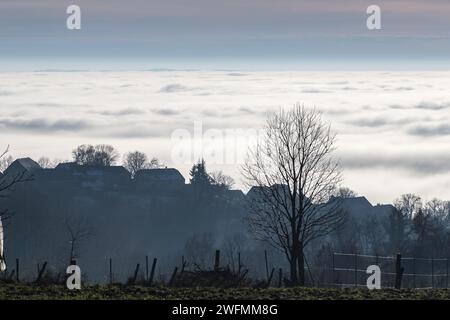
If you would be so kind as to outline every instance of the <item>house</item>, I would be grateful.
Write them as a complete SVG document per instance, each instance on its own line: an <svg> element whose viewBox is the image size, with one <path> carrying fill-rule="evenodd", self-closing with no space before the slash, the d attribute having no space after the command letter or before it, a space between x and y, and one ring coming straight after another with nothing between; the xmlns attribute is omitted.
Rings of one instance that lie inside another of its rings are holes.
<svg viewBox="0 0 450 320"><path fill-rule="evenodd" d="M15 160L5 171L3 179L16 179L20 177L25 179L29 179L33 178L36 173L42 169L38 163L29 158L23 158Z"/></svg>
<svg viewBox="0 0 450 320"><path fill-rule="evenodd" d="M49 169L41 171L41 176L49 180L72 183L85 188L90 188L96 190L100 190L106 188L116 189L128 185L131 178L129 172L122 166L94 166L80 165L76 163L70 162L68 163L61 163L54 169Z"/></svg>
<svg viewBox="0 0 450 320"><path fill-rule="evenodd" d="M155 169L145 169L137 171L134 178L134 184L138 190L153 190L156 188L160 188L167 189L167 188L174 189L172 188L178 189L182 188L185 184L185 179L182 175L177 169L171 168L159 168Z"/></svg>

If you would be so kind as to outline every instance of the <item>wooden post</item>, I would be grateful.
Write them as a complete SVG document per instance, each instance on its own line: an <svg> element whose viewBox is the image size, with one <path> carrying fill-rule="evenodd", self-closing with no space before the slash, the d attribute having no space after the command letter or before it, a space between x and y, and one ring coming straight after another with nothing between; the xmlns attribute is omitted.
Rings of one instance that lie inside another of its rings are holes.
<svg viewBox="0 0 450 320"><path fill-rule="evenodd" d="M415 290L416 286L416 259L414 256L413 261L413 287Z"/></svg>
<svg viewBox="0 0 450 320"><path fill-rule="evenodd" d="M358 271L357 267L358 269L357 258L357 254L354 254L354 285L356 289L358 285Z"/></svg>
<svg viewBox="0 0 450 320"><path fill-rule="evenodd" d="M282 268L279 268L279 272L278 287L280 287L281 289L282 285Z"/></svg>
<svg viewBox="0 0 450 320"><path fill-rule="evenodd" d="M169 285L170 286L172 286L174 283L176 276L177 275L178 267L175 267L170 280Z"/></svg>
<svg viewBox="0 0 450 320"><path fill-rule="evenodd" d="M215 259L214 270L215 272L219 271L220 265L220 250L216 250L215 255Z"/></svg>
<svg viewBox="0 0 450 320"><path fill-rule="evenodd" d="M446 262L446 289L448 289L449 277L449 260L447 257Z"/></svg>
<svg viewBox="0 0 450 320"><path fill-rule="evenodd" d="M335 254L333 251L332 256L332 277L333 285L334 283L337 287L337 283L334 282L337 282L337 278L335 281L336 276L335 278Z"/></svg>
<svg viewBox="0 0 450 320"><path fill-rule="evenodd" d="M186 266L187 265L187 261L185 259L183 254L182 259L182 265L181 269L180 274L183 274Z"/></svg>
<svg viewBox="0 0 450 320"><path fill-rule="evenodd" d="M273 276L275 271L275 268L272 268L271 272L267 281L267 287L269 287L272 281Z"/></svg>
<svg viewBox="0 0 450 320"><path fill-rule="evenodd" d="M132 284L135 284L137 280L138 273L139 271L140 265L141 264L137 263L134 273L133 277Z"/></svg>
<svg viewBox="0 0 450 320"><path fill-rule="evenodd" d="M432 285L433 290L435 286L434 277L434 258L431 258L431 273Z"/></svg>
<svg viewBox="0 0 450 320"><path fill-rule="evenodd" d="M268 259L267 252L268 251L264 250L265 261L266 275L266 279L268 283L269 281L269 274Z"/></svg>
<svg viewBox="0 0 450 320"><path fill-rule="evenodd" d="M46 263L45 261L42 267L39 272L38 277L36 281L38 284L42 279L43 275L47 265L47 261Z"/></svg>
<svg viewBox="0 0 450 320"><path fill-rule="evenodd" d="M146 257L146 270L145 279L148 283L149 279L149 262L147 254Z"/></svg>
<svg viewBox="0 0 450 320"><path fill-rule="evenodd" d="M154 258L153 262L150 276L149 281L149 286L153 285L152 284L155 273L156 268L157 258Z"/></svg>
<svg viewBox="0 0 450 320"><path fill-rule="evenodd" d="M20 281L19 276L19 260L20 259L16 258L16 282L19 282Z"/></svg>
<svg viewBox="0 0 450 320"><path fill-rule="evenodd" d="M241 272L241 266L242 268L241 261L241 254L242 253L238 252L238 276L240 276Z"/></svg>
<svg viewBox="0 0 450 320"><path fill-rule="evenodd" d="M109 276L110 284L113 284L113 269L112 258L110 258L109 261Z"/></svg>
<svg viewBox="0 0 450 320"><path fill-rule="evenodd" d="M401 255L399 252L396 256L396 271L395 284L395 288L399 290L400 288L401 290L402 278L404 269L401 265Z"/></svg>

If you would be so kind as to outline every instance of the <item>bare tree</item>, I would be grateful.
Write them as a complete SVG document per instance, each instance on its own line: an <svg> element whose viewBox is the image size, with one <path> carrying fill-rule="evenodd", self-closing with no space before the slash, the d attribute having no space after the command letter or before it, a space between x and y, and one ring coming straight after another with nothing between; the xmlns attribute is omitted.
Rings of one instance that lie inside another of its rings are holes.
<svg viewBox="0 0 450 320"><path fill-rule="evenodd" d="M51 158L45 157L40 157L37 162L41 168L45 169L49 169L54 168L61 162L55 159L53 160L49 159Z"/></svg>
<svg viewBox="0 0 450 320"><path fill-rule="evenodd" d="M223 187L229 190L233 187L235 183L233 178L227 175L223 174L223 172L221 171L215 171L209 174L213 182L213 184Z"/></svg>
<svg viewBox="0 0 450 320"><path fill-rule="evenodd" d="M338 188L335 193L335 196L346 199L347 198L353 198L358 196L358 194L354 191L349 188L345 187L340 187L342 188Z"/></svg>
<svg viewBox="0 0 450 320"><path fill-rule="evenodd" d="M134 177L137 171L141 170L146 168L148 164L148 159L146 154L142 152L136 151L132 152L130 152L125 155L125 158L123 162L124 167L130 172L132 177Z"/></svg>
<svg viewBox="0 0 450 320"><path fill-rule="evenodd" d="M397 252L403 251L407 248L413 229L412 221L415 215L422 212L422 200L419 196L412 194L405 194L394 201L394 208L388 218L386 229L389 236L391 250Z"/></svg>
<svg viewBox="0 0 450 320"><path fill-rule="evenodd" d="M118 152L112 146L108 145L100 144L102 145L91 146L93 145L81 145L72 151L73 158L75 162L81 165L109 166L114 165L116 162L119 156Z"/></svg>
<svg viewBox="0 0 450 320"><path fill-rule="evenodd" d="M30 181L34 178L31 176L26 174L26 172L18 172L11 175L6 175L2 177L0 177L0 198L4 198L6 197L5 193L9 190L15 185L22 182ZM4 152L0 154L0 161L9 151L9 145ZM0 216L6 212L0 212Z"/></svg>
<svg viewBox="0 0 450 320"><path fill-rule="evenodd" d="M403 194L400 198L395 200L394 203L394 207L401 212L401 213L404 217L408 219L412 219L417 212L421 209L422 209L422 199L418 196L414 194Z"/></svg>
<svg viewBox="0 0 450 320"><path fill-rule="evenodd" d="M228 265L233 273L239 271L242 267L242 263L239 256L242 252L245 247L245 245L248 241L247 237L241 233L234 233L236 234L226 236L222 244L224 248L225 255L228 261Z"/></svg>
<svg viewBox="0 0 450 320"><path fill-rule="evenodd" d="M95 163L98 165L106 166L110 166L114 165L119 157L119 153L116 151L114 147L110 145L101 144L95 146Z"/></svg>
<svg viewBox="0 0 450 320"><path fill-rule="evenodd" d="M14 159L11 155L7 156L6 157L6 153L3 153L0 158L0 172L4 172L14 161Z"/></svg>
<svg viewBox="0 0 450 320"><path fill-rule="evenodd" d="M32 177L26 176L25 172L19 172L11 176L0 177L0 198L4 198L7 197L7 193L11 190L13 186L19 183L32 180ZM7 209L1 208L0 211L0 271L6 270L6 265L3 252L3 241L4 237L3 226L3 221L9 217ZM9 150L9 145L4 152L0 153L0 162L5 156ZM8 166L11 164L9 162Z"/></svg>
<svg viewBox="0 0 450 320"><path fill-rule="evenodd" d="M345 217L343 211L339 210L338 198L331 199L336 186L341 180L341 173L337 162L333 157L335 136L331 131L330 126L322 121L320 113L315 109L308 109L297 104L292 110L279 112L268 116L265 133L254 147L250 147L247 161L241 169L249 187L254 186L253 194L250 198L248 220L250 229L258 239L264 240L284 252L290 266L290 280L292 285L304 285L305 281L304 264L305 260L304 249L312 240L328 234L343 224Z"/></svg>
<svg viewBox="0 0 450 320"><path fill-rule="evenodd" d="M148 164L147 163L148 168L153 169L160 168L164 167L164 165L160 163L160 162L157 158L153 157Z"/></svg>
<svg viewBox="0 0 450 320"><path fill-rule="evenodd" d="M69 237L70 250L69 263L80 257L80 249L82 242L86 240L91 234L90 229L86 227L83 221L79 219L75 221L68 219L67 218L65 222Z"/></svg>

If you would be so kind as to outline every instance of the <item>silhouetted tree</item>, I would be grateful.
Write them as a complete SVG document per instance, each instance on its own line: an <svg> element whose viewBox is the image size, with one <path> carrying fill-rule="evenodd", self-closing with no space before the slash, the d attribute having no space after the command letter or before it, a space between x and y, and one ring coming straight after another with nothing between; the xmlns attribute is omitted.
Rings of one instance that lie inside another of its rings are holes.
<svg viewBox="0 0 450 320"><path fill-rule="evenodd" d="M40 157L37 162L40 166L40 167L45 169L54 168L57 166L60 161L56 160L51 160L47 157Z"/></svg>
<svg viewBox="0 0 450 320"><path fill-rule="evenodd" d="M233 178L227 175L223 174L223 172L221 171L215 171L210 174L211 181L212 179L212 184L222 187L228 190L232 189L235 183Z"/></svg>
<svg viewBox="0 0 450 320"><path fill-rule="evenodd" d="M4 172L14 161L14 158L11 156L6 156L6 153L3 153L2 157L0 159L0 172Z"/></svg>
<svg viewBox="0 0 450 320"><path fill-rule="evenodd" d="M148 159L146 154L142 152L136 151L126 154L123 164L126 169L130 172L132 177L134 177L137 171L144 169L145 169L149 166L148 163Z"/></svg>
<svg viewBox="0 0 450 320"><path fill-rule="evenodd" d="M149 168L154 169L163 167L163 163L162 165L157 158L153 157L150 161L148 165Z"/></svg>
<svg viewBox="0 0 450 320"><path fill-rule="evenodd" d="M206 170L206 165L204 159L203 159L196 164L194 164L190 171L190 182L192 185L202 187L211 185L213 181L209 175Z"/></svg>
<svg viewBox="0 0 450 320"><path fill-rule="evenodd" d="M419 196L412 194L405 194L394 201L394 208L388 218L388 224L387 228L391 250L394 252L401 252L407 249L410 242L409 241L413 231L412 220L422 207L422 201Z"/></svg>
<svg viewBox="0 0 450 320"><path fill-rule="evenodd" d="M69 255L69 263L76 259L80 257L80 249L81 245L91 234L90 229L86 225L83 220L79 219L66 219L65 223L69 236L69 248L70 246Z"/></svg>
<svg viewBox="0 0 450 320"><path fill-rule="evenodd" d="M285 253L290 266L290 280L292 285L304 285L305 281L304 265L305 261L304 249L314 239L326 235L342 225L345 217L342 211L338 210L338 200L328 202L341 179L339 167L333 156L335 136L331 131L330 126L322 121L320 114L316 109L309 109L297 105L291 110L269 115L264 136L258 141L255 147L250 148L248 159L242 169L243 174L247 181L249 187L256 186L256 194L249 203L249 212L248 219L250 228L257 238L268 242Z"/></svg>
<svg viewBox="0 0 450 320"><path fill-rule="evenodd" d="M336 190L335 195L337 197L344 198L353 198L358 196L358 194L354 191L346 187L341 187Z"/></svg>
<svg viewBox="0 0 450 320"><path fill-rule="evenodd" d="M23 172L17 172L12 176L0 177L0 198L6 198L7 194L12 188L16 184L32 180L32 176L28 176ZM2 207L0 210L0 271L6 270L6 265L3 253L3 224L4 220L8 218L8 210ZM9 145L4 152L0 154L0 160L5 157L9 150ZM8 167L10 164L8 162Z"/></svg>
<svg viewBox="0 0 450 320"><path fill-rule="evenodd" d="M132 177L134 177L137 171L144 169L153 169L160 168L161 166L157 158L152 158L149 162L147 156L145 153L138 151L133 151L135 152L130 152L126 154L123 163L124 167L130 172Z"/></svg>
<svg viewBox="0 0 450 320"><path fill-rule="evenodd" d="M96 146L88 145L81 145L74 149L72 153L74 161L78 164L82 165L97 166L110 166L115 164L119 156L118 152L112 146L108 145L101 144Z"/></svg>

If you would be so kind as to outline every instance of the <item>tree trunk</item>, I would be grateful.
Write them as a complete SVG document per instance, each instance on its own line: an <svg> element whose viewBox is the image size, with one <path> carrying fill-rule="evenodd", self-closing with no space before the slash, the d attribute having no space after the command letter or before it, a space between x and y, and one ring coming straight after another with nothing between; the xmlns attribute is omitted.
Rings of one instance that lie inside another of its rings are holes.
<svg viewBox="0 0 450 320"><path fill-rule="evenodd" d="M298 248L296 244L294 244L291 250L290 271L290 284L291 286L295 286L298 285L298 275L297 268L298 252Z"/></svg>
<svg viewBox="0 0 450 320"><path fill-rule="evenodd" d="M291 286L296 286L298 283L297 268L297 264L296 260L298 259L292 259L290 265L290 282Z"/></svg>
<svg viewBox="0 0 450 320"><path fill-rule="evenodd" d="M304 265L305 267L304 254L304 250L302 245L300 243L299 247L298 262L298 270L299 276L298 283L300 286L304 286L305 284L305 270Z"/></svg>

